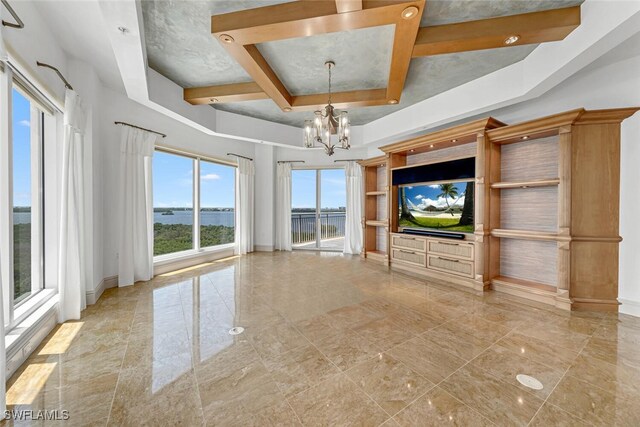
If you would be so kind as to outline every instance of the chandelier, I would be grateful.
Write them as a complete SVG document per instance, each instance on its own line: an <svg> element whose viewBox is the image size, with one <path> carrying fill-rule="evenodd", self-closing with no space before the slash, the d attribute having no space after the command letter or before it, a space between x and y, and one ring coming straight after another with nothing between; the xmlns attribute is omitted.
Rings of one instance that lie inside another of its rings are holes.
<svg viewBox="0 0 640 427"><path fill-rule="evenodd" d="M323 110L315 111L315 118L311 120L305 120L304 125L304 148L313 148L320 144L324 147L325 151L329 156L333 155L336 148L348 150L350 147L350 125L347 111L337 112L331 103L331 71L335 64L332 60L324 63L328 70L328 103ZM337 144L333 144L335 140L337 140Z"/></svg>

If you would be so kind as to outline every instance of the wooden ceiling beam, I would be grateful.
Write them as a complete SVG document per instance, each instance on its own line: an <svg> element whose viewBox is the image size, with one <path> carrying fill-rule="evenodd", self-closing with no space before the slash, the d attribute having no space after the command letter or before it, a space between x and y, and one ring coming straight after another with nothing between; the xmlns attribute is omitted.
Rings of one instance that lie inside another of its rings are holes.
<svg viewBox="0 0 640 427"><path fill-rule="evenodd" d="M412 57L412 48L415 44L423 11L425 6L425 0L417 1L415 5L418 9L417 13L410 19L401 19L396 23L394 35L391 63L387 88L386 98L393 103L399 103Z"/></svg>
<svg viewBox="0 0 640 427"><path fill-rule="evenodd" d="M202 105L218 103L225 103L247 101L254 100L269 99L269 97L256 82L248 82L246 83L241 83L201 87L187 88L183 90L184 100L193 105Z"/></svg>
<svg viewBox="0 0 640 427"><path fill-rule="evenodd" d="M335 0L337 13L344 13L362 10L363 7L362 0Z"/></svg>
<svg viewBox="0 0 640 427"><path fill-rule="evenodd" d="M291 108L291 96L284 85L277 76L255 45L242 45L235 43L224 43L223 41L222 45L230 54L245 70L252 78L259 87L283 110L287 110Z"/></svg>
<svg viewBox="0 0 640 427"><path fill-rule="evenodd" d="M549 10L502 17L420 28L413 51L413 57L417 57L442 54L513 46L562 40L576 28L580 25L580 6ZM520 37L516 42L510 45L505 43L506 39L512 36Z"/></svg>
<svg viewBox="0 0 640 427"><path fill-rule="evenodd" d="M340 109L345 109L355 107L360 107L386 105L388 101L386 97L386 89L380 89L358 90L332 93L331 97L333 106ZM317 94L294 96L292 100L292 111L314 111L322 108L327 104L328 96L327 92L322 94Z"/></svg>
<svg viewBox="0 0 640 427"><path fill-rule="evenodd" d="M338 13L335 0L304 0L211 16L211 30L214 35L219 38L230 36L238 44L256 44L285 39L305 37L316 35L394 24L400 20L402 11L408 7L423 4L424 0L409 1L385 0L363 0L362 5L362 10L356 10L345 14Z"/></svg>

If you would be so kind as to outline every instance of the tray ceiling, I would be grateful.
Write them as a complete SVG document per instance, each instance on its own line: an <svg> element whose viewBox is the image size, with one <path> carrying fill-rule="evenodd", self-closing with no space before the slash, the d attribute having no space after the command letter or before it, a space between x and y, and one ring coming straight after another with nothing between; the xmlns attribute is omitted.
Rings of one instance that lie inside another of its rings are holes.
<svg viewBox="0 0 640 427"><path fill-rule="evenodd" d="M143 0L142 4L146 46L149 66L184 88L248 82L253 80L211 33L210 16L287 2L262 0L200 1L173 2L162 0ZM257 44L258 49L293 96L327 92L327 73L322 64L329 58L338 64L333 73L333 91L384 88L389 75L394 26L383 26ZM352 125L361 125L524 59L537 45L518 46L412 58L400 103L396 105L348 108ZM438 25L573 6L582 3L582 0L553 0L531 1L496 0L432 0L427 2L420 26ZM309 117L309 112L284 112L270 99L221 104L213 108L300 127L304 119Z"/></svg>

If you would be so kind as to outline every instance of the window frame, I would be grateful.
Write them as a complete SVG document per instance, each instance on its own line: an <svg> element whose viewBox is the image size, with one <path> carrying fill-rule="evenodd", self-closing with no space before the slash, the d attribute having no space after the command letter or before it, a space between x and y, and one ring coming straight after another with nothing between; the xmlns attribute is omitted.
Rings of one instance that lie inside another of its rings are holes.
<svg viewBox="0 0 640 427"><path fill-rule="evenodd" d="M36 310L50 297L56 293L55 289L46 291L45 272L45 165L44 161L45 141L45 127L46 115L52 115L55 109L42 103L42 99L23 76L13 72L12 68L5 66L0 73L0 154L0 190L3 194L0 198L0 230L7 230L0 235L0 263L2 267L2 285L5 332L9 332ZM29 295L17 302L15 301L14 252L14 181L13 96L14 89L28 100L30 105L30 131L31 217L31 289Z"/></svg>
<svg viewBox="0 0 640 427"><path fill-rule="evenodd" d="M159 255L153 257L154 264L163 264L169 261L183 259L187 257L201 255L208 252L213 252L223 249L235 247L236 243L236 236L235 229L236 225L234 219L234 241L230 243L203 247L200 246L200 238L201 234L200 225L200 219L201 199L200 194L201 188L200 163L203 161L233 168L234 176L233 180L234 184L233 188L234 194L234 215L237 208L237 191L235 183L237 179L237 163L211 157L195 153L182 151L167 147L156 145L153 151L188 158L193 161L192 203L193 211L192 249ZM152 204L152 209L155 209L154 202Z"/></svg>

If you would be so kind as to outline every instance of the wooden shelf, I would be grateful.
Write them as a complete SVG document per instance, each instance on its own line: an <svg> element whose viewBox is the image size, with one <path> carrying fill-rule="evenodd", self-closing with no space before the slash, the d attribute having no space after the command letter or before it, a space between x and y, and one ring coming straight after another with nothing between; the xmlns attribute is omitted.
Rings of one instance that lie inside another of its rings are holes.
<svg viewBox="0 0 640 427"><path fill-rule="evenodd" d="M386 220L366 220L365 222L367 226L382 227L387 227L388 225L388 221Z"/></svg>
<svg viewBox="0 0 640 427"><path fill-rule="evenodd" d="M556 233L539 231L504 229L494 229L489 233L494 237L527 240L552 241L565 241L570 240L570 237L561 236Z"/></svg>
<svg viewBox="0 0 640 427"><path fill-rule="evenodd" d="M491 186L492 189L512 189L519 188L523 189L528 188L538 187L557 186L560 182L560 178L553 178L555 179L537 180L533 181L511 182L500 182L492 183Z"/></svg>
<svg viewBox="0 0 640 427"><path fill-rule="evenodd" d="M553 297L558 296L557 287L537 282L503 276L498 276L491 280L493 286L498 288L503 287L513 290L517 290L537 294L543 296Z"/></svg>
<svg viewBox="0 0 640 427"><path fill-rule="evenodd" d="M366 192L366 196L385 196L387 195L387 191L383 190L384 191L374 191Z"/></svg>

